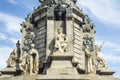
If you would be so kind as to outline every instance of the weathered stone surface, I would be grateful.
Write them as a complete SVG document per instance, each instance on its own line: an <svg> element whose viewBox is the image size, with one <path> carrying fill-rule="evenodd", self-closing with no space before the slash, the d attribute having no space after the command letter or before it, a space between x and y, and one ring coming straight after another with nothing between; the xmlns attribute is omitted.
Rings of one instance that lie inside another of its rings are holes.
<svg viewBox="0 0 120 80"><path fill-rule="evenodd" d="M99 56L98 55L101 49L101 45L99 48L95 43L95 39L94 34L95 36L95 30L94 25L91 21L88 15L84 14L75 4L77 0L38 0L43 4L36 9L35 10L31 16L31 14L27 15L27 18L25 18L25 22L21 23L22 28L21 29L22 34L21 49L21 55L14 57L18 58L15 62L14 68L8 68L8 67L2 70L1 69L1 73L0 80L120 80L120 79L115 78L113 77L114 71L108 69L107 64L104 59ZM25 71L29 73L22 75L21 71L23 72ZM35 50L31 45L31 44L35 44ZM14 51L14 52L18 54L18 51ZM33 75L29 75L33 73L36 73ZM58 29L62 29L59 32ZM23 70L21 68L22 66Z"/></svg>
<svg viewBox="0 0 120 80"><path fill-rule="evenodd" d="M67 52L62 52L56 51L58 52L55 52L51 55L50 56L51 59L54 60L68 60L72 61L73 56L74 55Z"/></svg>
<svg viewBox="0 0 120 80"><path fill-rule="evenodd" d="M23 76L19 76L6 78L0 78L0 80L36 80L37 76L38 75L35 76L25 75Z"/></svg>
<svg viewBox="0 0 120 80"><path fill-rule="evenodd" d="M0 73L0 78L13 77L16 71L16 68L5 68L1 70L0 71L1 75Z"/></svg>
<svg viewBox="0 0 120 80"><path fill-rule="evenodd" d="M63 74L59 75L55 74L54 75L50 74L51 75L38 75L30 76L28 75L20 76L5 78L0 78L0 80L120 80L120 79L116 78L114 78L111 76L105 76L91 75L81 75L83 74L79 75L69 75L65 74L61 75Z"/></svg>
<svg viewBox="0 0 120 80"><path fill-rule="evenodd" d="M52 61L50 68L47 70L47 75L52 75L50 74L57 75L75 75L76 74L77 76L78 73L75 67L74 68L71 62L73 55L72 55L67 52L62 52L58 51L54 53L52 53L54 54L50 56Z"/></svg>
<svg viewBox="0 0 120 80"><path fill-rule="evenodd" d="M47 75L41 76L40 74L36 80L91 80L88 78L86 78L79 75L72 75L62 74L64 75L60 74L62 75Z"/></svg>
<svg viewBox="0 0 120 80"><path fill-rule="evenodd" d="M103 69L98 73L101 75L112 75L116 72L110 69Z"/></svg>

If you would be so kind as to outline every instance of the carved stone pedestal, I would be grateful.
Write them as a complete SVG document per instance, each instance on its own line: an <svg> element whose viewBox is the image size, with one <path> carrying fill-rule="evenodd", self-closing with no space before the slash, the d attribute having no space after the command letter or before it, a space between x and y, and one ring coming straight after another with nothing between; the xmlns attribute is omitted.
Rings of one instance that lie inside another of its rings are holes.
<svg viewBox="0 0 120 80"><path fill-rule="evenodd" d="M52 61L50 68L47 70L47 75L55 74L56 75L77 75L78 73L76 69L77 68L74 68L71 62L71 61L73 57L74 56L70 54L66 52L67 53L63 52L65 53L57 52L56 53L52 53L54 54L50 56L50 57Z"/></svg>
<svg viewBox="0 0 120 80"><path fill-rule="evenodd" d="M83 76L79 75L38 75L37 79L35 80L89 80L91 79L87 77L87 78Z"/></svg>
<svg viewBox="0 0 120 80"><path fill-rule="evenodd" d="M100 71L99 74L102 75L113 75L115 72L113 70L109 69L104 69Z"/></svg>
<svg viewBox="0 0 120 80"><path fill-rule="evenodd" d="M2 75L1 74L1 78L9 77L13 77L15 75L16 69L14 68L5 68L0 71Z"/></svg>

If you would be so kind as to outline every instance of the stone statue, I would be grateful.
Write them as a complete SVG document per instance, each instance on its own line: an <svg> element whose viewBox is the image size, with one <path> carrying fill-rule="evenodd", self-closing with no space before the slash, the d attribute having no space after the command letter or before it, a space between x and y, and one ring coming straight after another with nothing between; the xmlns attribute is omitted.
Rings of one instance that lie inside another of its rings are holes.
<svg viewBox="0 0 120 80"><path fill-rule="evenodd" d="M32 19L32 15L30 14L29 13L25 19L25 22L21 22L23 23L21 24L20 25L28 30L32 31L33 29Z"/></svg>
<svg viewBox="0 0 120 80"><path fill-rule="evenodd" d="M29 66L28 64L29 70L30 75L38 74L39 68L38 64L39 66L39 59L38 52L35 48L34 44L31 44L31 48L29 52L28 58L28 62Z"/></svg>
<svg viewBox="0 0 120 80"><path fill-rule="evenodd" d="M93 74L97 71L93 71L95 70L93 66L94 64L94 63L91 51L90 50L88 45L86 45L84 50L85 54L85 73L88 74Z"/></svg>
<svg viewBox="0 0 120 80"><path fill-rule="evenodd" d="M93 38L91 37L88 36L90 35L86 35L83 39L84 39L83 44L84 46L88 45L91 52L92 50L93 52Z"/></svg>
<svg viewBox="0 0 120 80"><path fill-rule="evenodd" d="M55 47L58 51L63 52L67 51L66 50L67 44L67 40L68 42L66 35L61 33L63 32L59 29L57 29L57 33L55 37L56 37L55 40Z"/></svg>
<svg viewBox="0 0 120 80"><path fill-rule="evenodd" d="M93 23L92 22L90 26L92 30L93 29L95 28L95 24Z"/></svg>
<svg viewBox="0 0 120 80"><path fill-rule="evenodd" d="M24 45L25 37L26 32L27 34L26 27L26 26L21 25L22 27L20 30L22 34L22 36L21 47L25 46Z"/></svg>
<svg viewBox="0 0 120 80"><path fill-rule="evenodd" d="M20 45L19 40L16 44L16 46L12 52L11 52L10 56L6 62L7 63L7 67L11 67L15 68L16 66L16 61L19 59L20 55Z"/></svg>
<svg viewBox="0 0 120 80"><path fill-rule="evenodd" d="M34 39L35 34L34 33L34 27L32 23L31 24L32 20L32 16L33 15L29 14L28 14L26 19L25 17L25 22L24 22L21 24L22 28L21 27L22 37L22 54L23 52L23 51L27 50L27 52L30 48L30 44L32 44Z"/></svg>
<svg viewBox="0 0 120 80"><path fill-rule="evenodd" d="M23 55L21 59L20 60L21 63L19 65L20 67L20 71L21 70L23 75L27 74L34 75L38 73L39 69L39 60L38 51L33 47L35 47L34 44L32 44L30 45L30 49L27 54L28 55Z"/></svg>
<svg viewBox="0 0 120 80"><path fill-rule="evenodd" d="M83 25L83 29L82 27L83 31L84 32L90 32L91 29L89 25Z"/></svg>
<svg viewBox="0 0 120 80"><path fill-rule="evenodd" d="M22 47L21 45L22 49L21 52L22 54L19 61L20 61L19 65L20 69L22 72L22 74L28 74L29 72L29 61L30 63L29 58L29 52L31 49L31 44L35 43L34 42L35 33L34 32L34 27L32 23L32 16L33 15L29 14L28 14L26 19L25 17L25 22L24 22L21 24L22 28L21 27L22 37Z"/></svg>
<svg viewBox="0 0 120 80"><path fill-rule="evenodd" d="M20 70L21 70L23 75L27 74L28 72L28 66L27 57L28 57L27 53L24 52L21 57L19 61L20 63L19 64Z"/></svg>
<svg viewBox="0 0 120 80"><path fill-rule="evenodd" d="M7 63L7 67L15 67L16 66L17 54L16 54L13 52L11 52L10 56L6 62Z"/></svg>
<svg viewBox="0 0 120 80"><path fill-rule="evenodd" d="M33 42L34 44L34 39L35 35L34 32L28 31L27 30L27 34L26 32L24 39L25 37L24 43L23 50L29 51L30 50L30 46Z"/></svg>
<svg viewBox="0 0 120 80"><path fill-rule="evenodd" d="M83 25L82 29L83 27L83 32L87 32L90 33L92 28L93 30L95 26L93 23L91 23L90 17L89 19L88 15L85 15L83 19L83 23L82 27Z"/></svg>
<svg viewBox="0 0 120 80"><path fill-rule="evenodd" d="M97 69L100 70L107 69L108 67L108 66L105 60L101 57L97 56Z"/></svg>
<svg viewBox="0 0 120 80"><path fill-rule="evenodd" d="M29 65L28 67L29 63L28 58L29 52L31 48L31 44L33 44L33 38L34 38L31 34L31 32L27 32L25 36L24 46L23 46L22 50L22 54L20 58L20 62L19 67L20 65L20 70L22 71L22 75L23 73L24 75L29 73L28 70Z"/></svg>
<svg viewBox="0 0 120 80"><path fill-rule="evenodd" d="M96 57L97 64L97 68L98 70L107 69L108 67L105 60L101 57L99 56L99 52L100 52L103 46L102 44L100 47L97 45L95 45L96 55L97 59ZM103 43L104 45L104 42Z"/></svg>
<svg viewBox="0 0 120 80"><path fill-rule="evenodd" d="M86 24L90 24L91 22L91 21L88 15L85 14L84 18L83 19L83 23Z"/></svg>

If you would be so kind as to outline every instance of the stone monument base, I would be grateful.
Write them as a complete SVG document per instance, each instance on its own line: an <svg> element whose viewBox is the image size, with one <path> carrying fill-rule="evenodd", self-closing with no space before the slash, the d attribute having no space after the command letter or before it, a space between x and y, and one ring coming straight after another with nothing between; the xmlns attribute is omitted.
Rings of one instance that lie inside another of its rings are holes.
<svg viewBox="0 0 120 80"><path fill-rule="evenodd" d="M52 62L51 66L47 71L48 76L50 74L63 75L71 75L74 74L72 75L77 74L79 73L77 71L76 68L73 67L70 61L60 61L56 60Z"/></svg>
<svg viewBox="0 0 120 80"><path fill-rule="evenodd" d="M56 74L52 75L48 74L50 75L33 75L35 76L27 75L20 76L5 78L0 78L0 80L120 80L120 79L115 78L111 76L106 76L92 75L94 74L88 75L81 75L83 74L75 75L66 75L68 74L64 75L66 74L62 75L54 75Z"/></svg>
<svg viewBox="0 0 120 80"><path fill-rule="evenodd" d="M78 73L75 67L74 68L71 62L73 57L73 55L72 55L67 52L62 52L64 53L57 51L59 52L54 52L53 55L50 56L51 61L51 65L49 69L47 71L47 75L52 75L50 74L57 75L77 75Z"/></svg>

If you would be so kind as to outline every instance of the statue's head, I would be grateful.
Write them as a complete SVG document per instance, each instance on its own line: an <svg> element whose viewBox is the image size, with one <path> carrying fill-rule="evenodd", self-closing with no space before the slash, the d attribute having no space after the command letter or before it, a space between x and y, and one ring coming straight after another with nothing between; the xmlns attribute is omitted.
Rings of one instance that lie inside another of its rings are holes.
<svg viewBox="0 0 120 80"><path fill-rule="evenodd" d="M58 34L62 33L62 32L61 28L58 28L57 31Z"/></svg>
<svg viewBox="0 0 120 80"><path fill-rule="evenodd" d="M31 49L35 47L35 45L33 44L29 45L31 46Z"/></svg>

